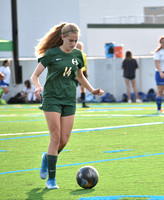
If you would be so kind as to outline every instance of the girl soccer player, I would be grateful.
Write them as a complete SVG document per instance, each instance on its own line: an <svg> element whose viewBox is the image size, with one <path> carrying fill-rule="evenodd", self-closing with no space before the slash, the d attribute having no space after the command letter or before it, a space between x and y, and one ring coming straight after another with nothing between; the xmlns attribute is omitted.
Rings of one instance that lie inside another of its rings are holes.
<svg viewBox="0 0 164 200"><path fill-rule="evenodd" d="M36 48L36 55L40 57L38 60L38 64L36 68L31 77L32 82L35 87L35 94L38 99L41 99L40 93L43 91L43 100L41 108L44 112L50 134L50 141L47 153L43 154L42 159L42 163L40 171L40 176L43 180L48 177L46 184L48 189L55 189L59 188L56 183L55 174L56 176L56 165L59 152L62 150L69 140L73 125L75 115L76 105L76 79L86 88L94 95L103 95L104 91L100 89L94 89L87 80L84 76L81 69L84 65L83 57L81 51L75 48L77 42L79 37L80 32L78 27L74 24L68 23L62 23L58 25L53 27L40 41ZM43 89L39 82L39 76L47 66L48 71L45 84Z"/></svg>
<svg viewBox="0 0 164 200"><path fill-rule="evenodd" d="M156 68L155 77L157 88L157 94L156 98L157 110L158 113L162 113L162 97L164 90L164 36L162 36L159 41L159 47L155 50L154 59Z"/></svg>

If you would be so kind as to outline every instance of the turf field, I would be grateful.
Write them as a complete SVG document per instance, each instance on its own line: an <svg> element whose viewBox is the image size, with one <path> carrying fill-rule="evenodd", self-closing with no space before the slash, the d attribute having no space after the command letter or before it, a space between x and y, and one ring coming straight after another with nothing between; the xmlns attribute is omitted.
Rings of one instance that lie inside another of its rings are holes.
<svg viewBox="0 0 164 200"><path fill-rule="evenodd" d="M99 200L103 199L114 200L118 199L125 200L138 200L142 199L147 200L157 200L164 199L164 173L163 169L164 157L164 115L156 114L156 107L155 103L144 103L138 104L134 103L130 104L127 103L113 104L90 104L90 108L86 109L81 108L81 104L77 104L77 109L76 116L71 138L64 151L59 154L57 166L57 183L60 187L59 190L47 190L45 187L46 180L41 180L39 176L39 171L42 153L47 151L49 140L49 134L43 112L38 109L38 105L0 105L0 200L7 200ZM76 173L80 167L90 165L96 168L99 173L99 183L92 189L83 189L78 186L76 182Z"/></svg>

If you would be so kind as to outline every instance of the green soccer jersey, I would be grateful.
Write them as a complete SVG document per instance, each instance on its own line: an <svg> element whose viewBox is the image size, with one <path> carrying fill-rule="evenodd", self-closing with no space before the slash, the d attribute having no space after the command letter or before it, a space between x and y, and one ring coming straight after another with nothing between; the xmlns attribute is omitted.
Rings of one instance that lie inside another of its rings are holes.
<svg viewBox="0 0 164 200"><path fill-rule="evenodd" d="M47 104L51 105L52 104L71 105L75 105L76 101L76 84L75 82L77 74L78 69L80 69L84 66L84 62L83 58L82 53L81 51L77 49L72 49L74 50L70 53L66 53L61 50L60 47L53 47L55 48L48 49L43 57L39 58L39 63L40 61L45 68L46 66L48 70L46 80L43 91L43 104Z"/></svg>

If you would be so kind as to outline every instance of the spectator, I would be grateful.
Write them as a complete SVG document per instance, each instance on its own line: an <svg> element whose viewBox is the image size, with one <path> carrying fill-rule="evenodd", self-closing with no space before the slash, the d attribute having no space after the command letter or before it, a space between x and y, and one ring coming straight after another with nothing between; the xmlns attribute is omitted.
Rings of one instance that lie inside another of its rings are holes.
<svg viewBox="0 0 164 200"><path fill-rule="evenodd" d="M22 92L22 97L26 98L25 99L25 102L28 103L34 103L38 100L37 99L34 93L35 89L35 88L31 83L29 80L26 80L24 83L25 86Z"/></svg>
<svg viewBox="0 0 164 200"><path fill-rule="evenodd" d="M124 79L125 77L125 82L127 91L128 99L128 103L131 103L132 102L131 98L130 85L131 82L133 88L137 104L138 103L143 102L141 101L143 100L139 99L136 85L135 76L136 69L138 68L138 64L136 60L133 57L131 51L127 51L125 57L125 58L122 63L123 75Z"/></svg>

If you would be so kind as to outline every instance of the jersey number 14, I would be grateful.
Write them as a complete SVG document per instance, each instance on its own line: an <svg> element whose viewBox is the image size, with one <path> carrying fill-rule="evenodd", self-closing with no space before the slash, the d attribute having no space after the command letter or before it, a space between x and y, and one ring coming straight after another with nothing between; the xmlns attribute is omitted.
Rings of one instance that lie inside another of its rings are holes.
<svg viewBox="0 0 164 200"><path fill-rule="evenodd" d="M64 70L63 76L70 76L72 68L73 67L67 68L69 67L65 67L65 72Z"/></svg>

